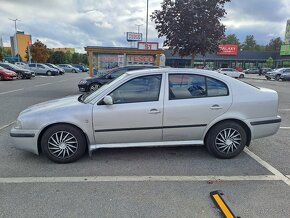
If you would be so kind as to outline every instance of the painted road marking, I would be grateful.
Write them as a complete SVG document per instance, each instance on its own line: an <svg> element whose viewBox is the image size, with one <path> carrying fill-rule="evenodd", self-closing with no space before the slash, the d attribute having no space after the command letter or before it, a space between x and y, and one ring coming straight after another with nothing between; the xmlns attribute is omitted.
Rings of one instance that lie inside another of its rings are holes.
<svg viewBox="0 0 290 218"><path fill-rule="evenodd" d="M43 84L36 85L33 87L39 87L49 85L53 83L45 83Z"/></svg>
<svg viewBox="0 0 290 218"><path fill-rule="evenodd" d="M290 111L290 109L277 109L280 111Z"/></svg>
<svg viewBox="0 0 290 218"><path fill-rule="evenodd" d="M269 171L279 178L281 180L286 183L286 184L290 186L290 179L275 168L265 161L263 160L247 148L245 148L244 151L246 153L259 163Z"/></svg>
<svg viewBox="0 0 290 218"><path fill-rule="evenodd" d="M14 121L1 127L0 126L0 130L2 130L14 124L16 121Z"/></svg>
<svg viewBox="0 0 290 218"><path fill-rule="evenodd" d="M280 127L280 129L290 129L290 127Z"/></svg>
<svg viewBox="0 0 290 218"><path fill-rule="evenodd" d="M92 182L193 182L208 181L212 182L233 181L274 181L281 180L281 178L275 175L260 175L258 176L99 176L77 177L20 177L0 178L0 184L9 183L71 183Z"/></svg>
<svg viewBox="0 0 290 218"><path fill-rule="evenodd" d="M8 91L0 93L0 95L11 93L23 90L24 89L18 89L16 90Z"/></svg>

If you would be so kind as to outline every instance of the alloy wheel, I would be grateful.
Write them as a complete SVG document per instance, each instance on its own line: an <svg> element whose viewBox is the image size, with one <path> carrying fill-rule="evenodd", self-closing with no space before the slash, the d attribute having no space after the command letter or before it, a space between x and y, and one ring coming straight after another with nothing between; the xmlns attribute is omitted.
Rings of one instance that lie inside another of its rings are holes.
<svg viewBox="0 0 290 218"><path fill-rule="evenodd" d="M93 92L100 88L100 85L98 84L92 84L90 87L90 91Z"/></svg>
<svg viewBox="0 0 290 218"><path fill-rule="evenodd" d="M236 130L232 128L228 128L224 129L218 133L215 139L215 144L218 151L225 154L229 154L234 152L238 149L241 144L241 134Z"/></svg>
<svg viewBox="0 0 290 218"><path fill-rule="evenodd" d="M50 137L48 140L48 151L54 156L58 158L68 158L72 156L77 152L79 145L77 140L75 136L72 134L68 132L64 131L59 131L50 136Z"/></svg>

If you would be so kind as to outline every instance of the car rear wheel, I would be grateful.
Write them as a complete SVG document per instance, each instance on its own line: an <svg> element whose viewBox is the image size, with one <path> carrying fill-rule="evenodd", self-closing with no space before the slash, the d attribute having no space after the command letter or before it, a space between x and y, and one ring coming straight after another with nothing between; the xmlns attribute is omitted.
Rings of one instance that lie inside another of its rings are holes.
<svg viewBox="0 0 290 218"><path fill-rule="evenodd" d="M235 122L229 121L225 122L223 122L218 124L211 129L207 136L205 140L205 144L208 150L215 156L219 158L226 159L232 158L236 156L242 152L246 144L247 140L247 136L246 132L242 126Z"/></svg>
<svg viewBox="0 0 290 218"><path fill-rule="evenodd" d="M0 81L4 80L3 76L1 74L0 77Z"/></svg>
<svg viewBox="0 0 290 218"><path fill-rule="evenodd" d="M17 73L17 79L23 79L23 74L21 73Z"/></svg>
<svg viewBox="0 0 290 218"><path fill-rule="evenodd" d="M100 84L94 83L90 85L89 90L90 92L94 92L95 91L101 87Z"/></svg>
<svg viewBox="0 0 290 218"><path fill-rule="evenodd" d="M58 163L70 163L75 161L79 159L84 155L86 148L86 141L84 136L82 132L77 128L73 126L64 124L58 124L60 125L55 125L47 129L43 135L41 139L41 146L42 150L47 157L51 160Z"/></svg>
<svg viewBox="0 0 290 218"><path fill-rule="evenodd" d="M242 74L238 77L240 78L244 78L244 75Z"/></svg>

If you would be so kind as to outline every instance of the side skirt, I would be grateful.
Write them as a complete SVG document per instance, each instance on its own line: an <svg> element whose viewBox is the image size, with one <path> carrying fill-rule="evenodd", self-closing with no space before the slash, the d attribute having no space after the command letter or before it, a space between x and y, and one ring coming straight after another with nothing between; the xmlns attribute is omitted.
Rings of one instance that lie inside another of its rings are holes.
<svg viewBox="0 0 290 218"><path fill-rule="evenodd" d="M193 140L191 141L177 141L153 142L149 142L131 143L123 143L105 144L97 144L89 145L89 156L91 156L93 151L100 148L118 148L137 147L161 147L174 146L193 145L204 145L204 144L203 140Z"/></svg>

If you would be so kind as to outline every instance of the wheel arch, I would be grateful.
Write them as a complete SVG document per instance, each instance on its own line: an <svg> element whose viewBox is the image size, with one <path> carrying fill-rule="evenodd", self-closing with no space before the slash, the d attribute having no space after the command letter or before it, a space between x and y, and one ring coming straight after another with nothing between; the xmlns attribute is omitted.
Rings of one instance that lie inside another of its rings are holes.
<svg viewBox="0 0 290 218"><path fill-rule="evenodd" d="M244 122L241 120L234 118L229 118L227 119L221 120L213 124L207 131L204 137L204 141L206 141L206 139L208 136L208 135L212 128L221 123L229 121L238 123L238 124L242 126L246 132L247 136L247 139L246 146L249 146L251 141L252 135L250 127Z"/></svg>
<svg viewBox="0 0 290 218"><path fill-rule="evenodd" d="M37 147L39 155L41 153L42 153L41 145L41 141L42 137L46 130L53 126L58 125L69 125L74 127L78 129L82 133L85 138L86 142L86 150L87 152L90 142L90 141L86 133L78 126L74 124L65 122L62 122L58 123L53 123L48 125L42 129L38 136L37 143Z"/></svg>

